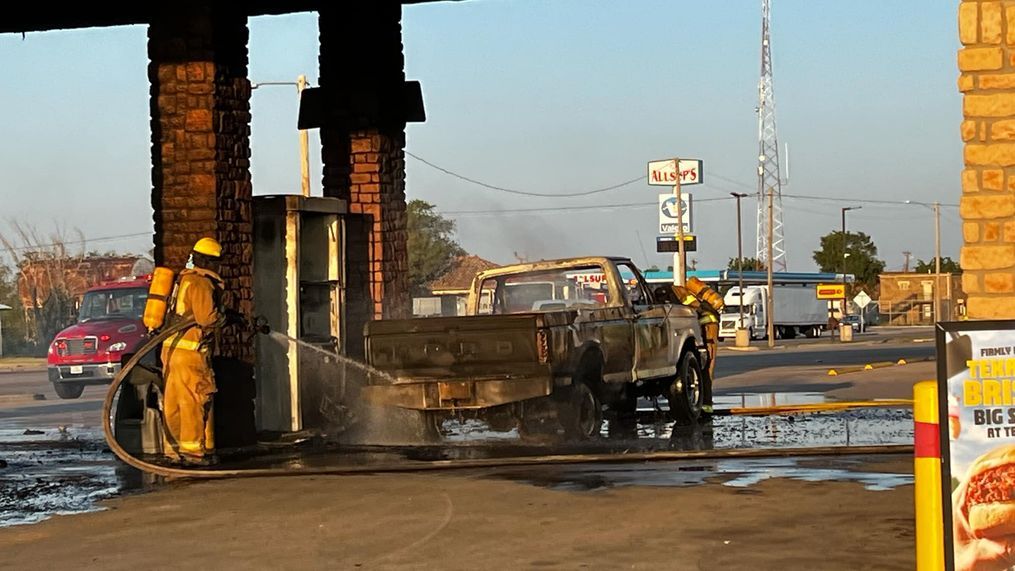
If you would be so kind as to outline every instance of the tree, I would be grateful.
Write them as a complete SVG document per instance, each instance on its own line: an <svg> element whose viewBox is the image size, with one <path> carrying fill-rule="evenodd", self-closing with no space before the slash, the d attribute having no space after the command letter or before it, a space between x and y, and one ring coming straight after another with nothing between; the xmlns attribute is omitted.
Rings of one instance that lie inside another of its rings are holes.
<svg viewBox="0 0 1015 571"><path fill-rule="evenodd" d="M842 231L834 231L820 238L821 249L813 252L813 258L822 272L842 273L845 268L845 273L854 275L856 279L854 290L864 285L873 288L878 282L878 276L884 271L885 263L877 258L877 248L868 235L862 232L846 232L845 251L843 249L844 243Z"/></svg>
<svg viewBox="0 0 1015 571"><path fill-rule="evenodd" d="M408 247L410 288L414 294L425 293L427 284L449 270L455 259L466 253L454 239L455 225L454 221L445 218L438 213L435 206L427 202L417 199L409 202L407 206L408 224Z"/></svg>
<svg viewBox="0 0 1015 571"><path fill-rule="evenodd" d="M739 259L735 257L729 259L728 265L728 269L736 271L757 271L764 270L768 267L757 258L745 257Z"/></svg>
<svg viewBox="0 0 1015 571"><path fill-rule="evenodd" d="M10 233L0 235L0 245L17 268L15 281L25 323L25 338L39 347L45 347L59 331L74 321L74 301L67 279L71 270L80 265L85 252L85 241L80 229L71 230L77 239L71 239L67 230L57 225L49 235L40 233L37 228L17 221L9 221ZM73 254L70 249L70 244L78 244L81 249Z"/></svg>
<svg viewBox="0 0 1015 571"><path fill-rule="evenodd" d="M22 354L26 352L25 312L17 289L17 275L11 268L5 265L0 265L0 303L9 306L12 310L0 312L0 320L2 320L3 338L3 355L8 356Z"/></svg>
<svg viewBox="0 0 1015 571"><path fill-rule="evenodd" d="M940 267L942 273L954 273L958 274L962 272L960 265L949 257L946 256L941 258ZM935 273L935 258L931 258L929 261L918 260L915 267L915 271L918 273Z"/></svg>

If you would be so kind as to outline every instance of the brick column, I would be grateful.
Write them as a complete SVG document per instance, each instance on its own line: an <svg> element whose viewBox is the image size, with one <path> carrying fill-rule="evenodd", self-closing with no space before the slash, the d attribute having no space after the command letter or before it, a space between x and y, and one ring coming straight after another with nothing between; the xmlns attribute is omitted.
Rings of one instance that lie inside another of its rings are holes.
<svg viewBox="0 0 1015 571"><path fill-rule="evenodd" d="M371 309L373 318L392 318L408 316L411 308L408 285L407 228L404 157L405 136L404 121L388 120L389 110L381 108L371 116L352 116L343 127L326 127L321 130L324 169L323 184L325 195L348 199L350 212L369 216L372 224L369 233L360 235L367 240L368 264L349 264L349 282L365 281L371 299L348 299L349 311L354 312L364 306ZM376 2L349 9L337 3L320 11L320 85L334 93L378 94L401 89L405 81L401 34L401 5L394 2ZM369 98L378 105L394 104L385 99Z"/></svg>
<svg viewBox="0 0 1015 571"><path fill-rule="evenodd" d="M248 32L246 18L240 10L214 9L209 5L182 3L157 15L150 26L148 46L151 89L152 171L155 232L155 262L178 271L182 269L196 240L204 236L213 236L223 244L222 276L226 283L228 304L249 316L252 311L252 248L251 183L249 168L250 83L247 77L247 52ZM253 348L228 334L222 345L223 354L252 363Z"/></svg>
<svg viewBox="0 0 1015 571"><path fill-rule="evenodd" d="M963 47L958 51L959 89L963 94L964 121L961 126L961 136L965 143L961 206L964 243L961 254L962 286L968 297L968 316L974 319L1015 318L1015 5L998 1L967 1L959 3L959 33Z"/></svg>

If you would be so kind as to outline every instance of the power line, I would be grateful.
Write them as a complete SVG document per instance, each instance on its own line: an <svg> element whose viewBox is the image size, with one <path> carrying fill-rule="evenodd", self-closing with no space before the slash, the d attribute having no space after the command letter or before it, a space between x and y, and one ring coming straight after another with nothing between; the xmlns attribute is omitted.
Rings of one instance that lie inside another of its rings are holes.
<svg viewBox="0 0 1015 571"><path fill-rule="evenodd" d="M442 215L457 216L482 215L513 214L536 213L566 211L610 210L628 208L658 207L658 202L639 202L637 203L626 203L578 206L513 209L462 210L458 211L443 211ZM734 200L732 197L713 197L712 198L692 199L696 203Z"/></svg>
<svg viewBox="0 0 1015 571"><path fill-rule="evenodd" d="M597 189L586 191L567 193L554 194L550 193L538 193L502 187L490 184L462 175L433 163L408 151L404 151L406 155L432 168L448 175L473 184L489 189L518 195L536 197L561 198L586 196L618 189L645 180L645 175L640 175L637 177L620 183Z"/></svg>
<svg viewBox="0 0 1015 571"><path fill-rule="evenodd" d="M933 203L918 201L908 201L888 200L874 199L852 198L828 197L808 195L785 194L781 195L786 198L835 202L845 202L863 204L897 205L899 206L908 205L933 206ZM958 204L946 203L939 203L943 207L958 207Z"/></svg>
<svg viewBox="0 0 1015 571"><path fill-rule="evenodd" d="M16 251L27 251L44 249L48 248L78 244L84 245L87 243L106 242L116 240L146 236L152 236L153 232L146 232L142 233L137 233L109 236L94 238L71 239L61 242L55 242L47 244L42 244L30 246L21 246L10 249Z"/></svg>

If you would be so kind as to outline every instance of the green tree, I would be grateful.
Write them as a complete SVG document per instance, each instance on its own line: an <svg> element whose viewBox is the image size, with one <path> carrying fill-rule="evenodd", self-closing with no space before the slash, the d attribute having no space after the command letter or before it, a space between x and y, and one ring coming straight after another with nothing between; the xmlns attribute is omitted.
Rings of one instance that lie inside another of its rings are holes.
<svg viewBox="0 0 1015 571"><path fill-rule="evenodd" d="M25 313L17 290L17 274L9 267L5 265L0 265L0 303L9 306L12 310L0 312L0 319L2 319L3 337L3 355L8 356L27 353L25 325Z"/></svg>
<svg viewBox="0 0 1015 571"><path fill-rule="evenodd" d="M454 239L455 225L454 221L445 218L438 213L434 205L419 199L408 202L407 206L408 222L408 250L410 287L415 295L426 293L426 284L448 271L455 259L466 253Z"/></svg>
<svg viewBox="0 0 1015 571"><path fill-rule="evenodd" d="M740 270L747 271L758 271L766 269L766 265L757 258L745 257L739 259L735 257L729 258L728 269L736 271Z"/></svg>
<svg viewBox="0 0 1015 571"><path fill-rule="evenodd" d="M941 258L940 268L942 273L961 273L962 271L958 263L949 257L945 256ZM935 258L931 258L929 261L918 260L915 266L915 272L920 273L935 273Z"/></svg>
<svg viewBox="0 0 1015 571"><path fill-rule="evenodd" d="M821 249L813 252L813 258L822 272L842 273L845 268L845 273L854 275L856 279L852 289L858 289L862 286L875 287L878 282L878 276L884 271L885 263L877 257L877 248L868 235L862 232L847 232L844 244L842 231L834 231L820 238Z"/></svg>

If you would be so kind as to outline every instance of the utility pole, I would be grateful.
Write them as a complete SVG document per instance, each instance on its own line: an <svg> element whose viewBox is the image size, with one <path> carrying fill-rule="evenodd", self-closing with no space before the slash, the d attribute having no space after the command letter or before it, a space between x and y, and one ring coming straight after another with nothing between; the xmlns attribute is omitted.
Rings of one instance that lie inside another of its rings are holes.
<svg viewBox="0 0 1015 571"><path fill-rule="evenodd" d="M301 185L302 195L306 197L310 196L309 148L308 131L304 129L299 131L300 148L301 158ZM302 74L297 77L298 102L301 101L302 94L307 85L306 76Z"/></svg>
<svg viewBox="0 0 1015 571"><path fill-rule="evenodd" d="M742 226L741 199L748 195L745 193L730 192L731 196L736 197L737 216L738 260L737 264L739 301L738 305L739 309L739 320L736 327L740 329L744 327L743 299L743 279L742 274L744 270L743 265L742 234Z"/></svg>
<svg viewBox="0 0 1015 571"><path fill-rule="evenodd" d="M940 311L940 278L941 268L940 264L941 258L940 212L940 203L935 201L933 205L935 216L935 277L933 293L934 295L934 320L938 322L942 321Z"/></svg>
<svg viewBox="0 0 1015 571"><path fill-rule="evenodd" d="M855 206L851 207L841 207L842 227L842 245L843 255L842 268L843 294L841 316L844 318L848 313L846 286L846 259L849 255L846 250L848 244L846 230L846 212L852 210L861 209L863 206Z"/></svg>
<svg viewBox="0 0 1015 571"><path fill-rule="evenodd" d="M766 308L768 347L773 348L775 344L774 334L775 335L773 308L774 287L773 280L773 241L774 195L774 190L770 187L768 191L768 213L767 262L767 281L768 291Z"/></svg>
<svg viewBox="0 0 1015 571"><path fill-rule="evenodd" d="M682 286L686 283L686 254L684 238L685 237L683 225L683 209L681 193L681 189L680 162L679 158L673 158L674 164L677 175L674 187L674 193L676 206L677 226L678 251L675 255L674 264L674 284Z"/></svg>

